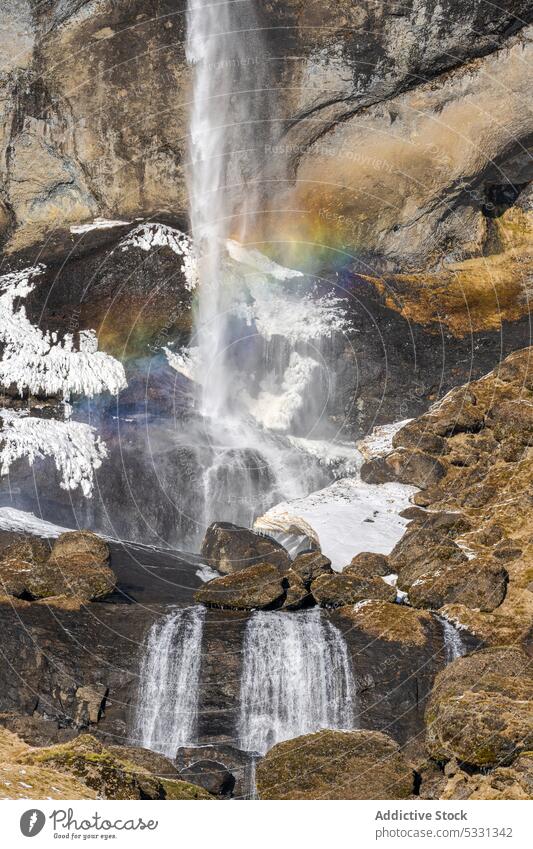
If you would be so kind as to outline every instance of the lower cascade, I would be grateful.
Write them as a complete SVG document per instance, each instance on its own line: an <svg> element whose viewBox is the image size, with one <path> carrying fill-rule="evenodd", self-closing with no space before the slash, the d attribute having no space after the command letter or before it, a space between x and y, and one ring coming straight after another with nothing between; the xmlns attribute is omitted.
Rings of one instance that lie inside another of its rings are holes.
<svg viewBox="0 0 533 849"><path fill-rule="evenodd" d="M239 744L242 749L263 754L276 743L325 728L345 730L353 729L357 723L356 691L346 645L340 631L328 621L324 621L319 608L308 611L288 614L280 612L257 612L252 615L247 625L244 642L240 697Z"/></svg>
<svg viewBox="0 0 533 849"><path fill-rule="evenodd" d="M443 617L440 619L443 629L443 633L446 663L450 663L465 654L467 650L464 644L459 630L448 620Z"/></svg>
<svg viewBox="0 0 533 849"><path fill-rule="evenodd" d="M195 742L198 711L198 697L202 639L205 608L197 605L175 611L153 624L148 635L140 672L139 698L135 715L133 736L136 744L174 758L178 747Z"/></svg>

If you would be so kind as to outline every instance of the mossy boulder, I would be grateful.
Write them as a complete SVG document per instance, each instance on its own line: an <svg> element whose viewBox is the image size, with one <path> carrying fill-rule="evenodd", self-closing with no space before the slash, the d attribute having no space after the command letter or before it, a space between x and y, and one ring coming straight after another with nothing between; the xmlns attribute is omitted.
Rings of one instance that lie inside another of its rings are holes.
<svg viewBox="0 0 533 849"><path fill-rule="evenodd" d="M90 531L69 531L60 535L55 542L50 553L50 562L60 567L67 566L104 566L109 562L110 554L108 545L101 537Z"/></svg>
<svg viewBox="0 0 533 849"><path fill-rule="evenodd" d="M85 601L93 601L103 599L114 591L116 583L116 578L113 572L108 566L94 564L88 561L82 562L75 560L71 562L62 561L61 565L50 559L32 570L26 580L26 589L31 598L38 599L62 595L75 597Z"/></svg>
<svg viewBox="0 0 533 849"><path fill-rule="evenodd" d="M388 558L382 554L370 552L361 552L351 559L350 564L343 569L342 574L368 578L371 577L382 577L388 574L392 571L389 565Z"/></svg>
<svg viewBox="0 0 533 849"><path fill-rule="evenodd" d="M44 768L66 774L72 775L103 798L112 799L191 799L212 798L206 791L185 782L169 779L161 779L129 760L127 751L123 754L118 751L120 747L113 747L113 752L91 735L84 734L67 743L38 750L30 750L19 759L21 763Z"/></svg>
<svg viewBox="0 0 533 849"><path fill-rule="evenodd" d="M0 587L4 593L18 597L38 599L60 596L75 597L84 601L99 600L113 592L116 582L115 575L108 565L109 551L107 544L95 534L86 531L64 533L57 539L50 553L47 545L37 538L22 538L4 548L0 562Z"/></svg>
<svg viewBox="0 0 533 849"><path fill-rule="evenodd" d="M267 563L262 563L229 575L214 579L208 582L196 592L195 597L196 601L210 607L238 610L264 609L281 604L285 596L285 589L282 576L277 567Z"/></svg>
<svg viewBox="0 0 533 849"><path fill-rule="evenodd" d="M387 735L377 731L352 731L348 732L325 730L304 736L276 744L256 767L256 782L260 799L408 799L413 792L413 771L394 740Z"/></svg>
<svg viewBox="0 0 533 849"><path fill-rule="evenodd" d="M201 548L201 554L207 563L224 575L229 575L263 563L268 563L282 570L288 569L291 565L289 554L283 546L271 538L227 522L215 522L208 527Z"/></svg>
<svg viewBox="0 0 533 849"><path fill-rule="evenodd" d="M429 640L431 627L434 626L435 619L430 613L424 610L417 610L411 607L385 601L369 600L357 604L339 608L337 614L347 621L350 626L367 635L372 640L379 639L415 647L427 646Z"/></svg>
<svg viewBox="0 0 533 849"><path fill-rule="evenodd" d="M456 660L437 675L426 711L426 745L430 756L441 763L453 758L478 768L509 765L521 752L533 749L533 712L531 708L533 697L533 680L528 656L518 648L506 648L486 649Z"/></svg>
<svg viewBox="0 0 533 849"><path fill-rule="evenodd" d="M373 577L367 578L349 574L339 573L341 574L323 575L311 583L311 592L317 603L323 607L340 607L369 599L379 599L385 601L394 602L396 598L396 590L379 577Z"/></svg>
<svg viewBox="0 0 533 849"><path fill-rule="evenodd" d="M490 612L499 606L505 598L508 574L502 563L496 560L478 558L461 562L444 562L426 572L419 573L416 579L408 588L410 603L415 607L438 609L447 604L459 603L471 608Z"/></svg>

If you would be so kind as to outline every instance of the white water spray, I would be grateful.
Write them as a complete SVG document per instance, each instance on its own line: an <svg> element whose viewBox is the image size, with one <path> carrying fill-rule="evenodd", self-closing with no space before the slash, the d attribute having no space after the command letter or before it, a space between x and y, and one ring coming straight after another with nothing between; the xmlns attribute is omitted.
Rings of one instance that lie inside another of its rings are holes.
<svg viewBox="0 0 533 849"><path fill-rule="evenodd" d="M339 630L324 618L318 608L308 611L295 613L271 612L258 612L252 615L247 625L244 642L240 700L239 745L243 749L263 754L276 743L325 728L352 730L357 724L356 691L346 644Z"/></svg>
<svg viewBox="0 0 533 849"><path fill-rule="evenodd" d="M195 743L198 712L199 679L201 658L201 649L205 608L199 605L178 610L154 623L148 635L140 671L140 688L134 723L133 741L138 745L174 758L178 746Z"/></svg>

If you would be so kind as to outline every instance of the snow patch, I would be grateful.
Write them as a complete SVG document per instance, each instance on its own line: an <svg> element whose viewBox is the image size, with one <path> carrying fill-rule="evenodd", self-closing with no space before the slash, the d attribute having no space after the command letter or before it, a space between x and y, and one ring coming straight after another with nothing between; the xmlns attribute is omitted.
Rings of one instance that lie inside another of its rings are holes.
<svg viewBox="0 0 533 849"><path fill-rule="evenodd" d="M136 227L121 241L120 246L123 251L132 248L138 248L147 252L157 247L168 247L178 256L182 258L181 270L184 275L188 291L195 289L198 282L196 256L192 241L188 235L175 228L158 223L145 223Z"/></svg>
<svg viewBox="0 0 533 849"><path fill-rule="evenodd" d="M62 341L58 341L57 334L42 331L28 320L24 306L16 307L14 302L27 296L34 289L33 279L44 272L44 266L40 265L0 277L0 341L4 346L0 367L0 384L6 387L15 385L21 395L27 390L31 394L48 396L60 394L67 400L72 393L89 397L108 391L115 395L127 385L123 366L118 360L103 352L99 352L96 334L91 330L80 332L80 350L74 350L72 334L66 334Z"/></svg>
<svg viewBox="0 0 533 849"><path fill-rule="evenodd" d="M36 459L52 458L61 477L60 487L71 491L79 487L87 498L92 494L94 482L94 471L100 467L107 454L105 445L97 435L94 428L86 424L77 422L49 420L30 417L26 411L0 410L0 417L3 422L3 428L0 434L0 475L8 474L12 464L25 456L32 466Z"/></svg>
<svg viewBox="0 0 533 849"><path fill-rule="evenodd" d="M37 517L32 513L19 510L9 507L0 507L0 529L6 531L28 534L48 538L56 538L65 532L71 529L57 525Z"/></svg>
<svg viewBox="0 0 533 849"><path fill-rule="evenodd" d="M95 230L110 229L116 227L131 225L131 221L117 220L113 220L97 217L92 222L80 225L74 225L70 227L70 232L74 234L81 234Z"/></svg>
<svg viewBox="0 0 533 849"><path fill-rule="evenodd" d="M194 347L183 348L178 351L173 351L168 347L162 347L166 356L168 364L178 373L184 376L189 380L197 383L200 382L201 370L200 366L199 347Z"/></svg>
<svg viewBox="0 0 533 849"><path fill-rule="evenodd" d="M259 272L263 275L267 275L281 281L305 276L300 271L284 267L270 259L264 254L255 249L246 248L241 244L233 240L227 239L226 244L229 256L236 262Z"/></svg>
<svg viewBox="0 0 533 849"><path fill-rule="evenodd" d="M357 442L357 447L366 460L385 455L393 450L392 440L395 434L403 427L413 419L406 419L401 421L375 427L367 436Z"/></svg>
<svg viewBox="0 0 533 849"><path fill-rule="evenodd" d="M283 502L270 509L262 518L267 519L287 512L294 513L310 525L318 535L323 553L331 559L333 568L340 572L356 554L365 551L388 554L403 534L408 521L399 515L409 504L410 497L417 491L416 487L401 484L394 482L377 485L367 484L356 478L342 478L323 489L289 503Z"/></svg>

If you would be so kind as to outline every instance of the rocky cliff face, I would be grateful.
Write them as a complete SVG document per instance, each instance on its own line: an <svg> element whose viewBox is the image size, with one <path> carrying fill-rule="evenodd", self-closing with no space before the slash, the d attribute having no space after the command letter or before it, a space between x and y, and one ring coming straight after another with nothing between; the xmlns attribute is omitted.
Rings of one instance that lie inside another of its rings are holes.
<svg viewBox="0 0 533 849"><path fill-rule="evenodd" d="M269 72L277 95L272 134L265 133L266 178L280 181L265 202L276 207L269 228L272 238L304 243L341 250L342 261L369 275L392 309L421 324L444 323L457 337L519 318L527 309L528 268L527 241L531 234L529 144L533 128L523 98L527 88L530 10L523 0L495 8L479 0L434 2L300 2L257 4L268 47ZM3 238L8 252L49 239L55 231L100 215L129 217L182 212L186 207L186 123L189 78L184 58L184 3L129 0L119 5L103 0L38 3L15 0L2 6L2 26L9 33L0 58L2 105L0 170Z"/></svg>

